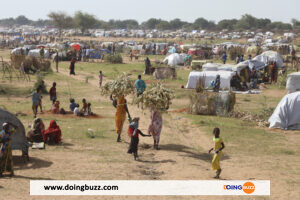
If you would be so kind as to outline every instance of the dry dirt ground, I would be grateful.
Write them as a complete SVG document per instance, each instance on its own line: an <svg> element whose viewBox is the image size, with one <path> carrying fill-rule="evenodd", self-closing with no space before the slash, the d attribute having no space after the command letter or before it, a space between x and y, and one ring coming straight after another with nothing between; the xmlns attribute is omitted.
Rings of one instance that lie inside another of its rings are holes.
<svg viewBox="0 0 300 200"><path fill-rule="evenodd" d="M14 152L15 174L13 178L6 177L0 179L0 199L13 200L26 199L56 199L60 200L67 199L139 199L254 199L254 197L240 197L231 196L227 197L207 196L104 196L91 196L87 197L81 196L29 196L29 180L36 180L211 180L215 173L210 168L211 156L206 152L212 145L212 137L178 113L174 112L163 115L164 121L163 131L161 137L161 150L153 150L152 145L152 139L141 137L139 153L140 157L139 161L134 161L131 155L126 154L129 140L125 133L127 124L124 125L122 143L117 143L110 138L104 138L107 144L100 145L96 140L90 140L89 144L84 144L78 139L65 139L62 145L49 147L45 150L30 150L30 161L24 164L20 157L18 152ZM221 177L225 180L241 180L246 179L271 180L271 197L255 197L255 199L297 199L300 195L299 188L299 157L280 155L266 156L241 154L237 152L228 155L225 148L225 154L221 163L223 170ZM141 120L140 128L145 131L149 121L149 112L140 110L133 105L129 105L131 115L142 117L147 120ZM285 133L285 144L294 146L298 145L299 132ZM83 71L76 76L71 77L79 81L84 81L86 75ZM89 81L89 87L98 88L98 83L96 78ZM114 110L112 106L104 115L114 116ZM69 77L67 70L60 70L61 75ZM107 97L101 96L99 100L109 103ZM295 158L298 165L289 165L290 161L295 162ZM113 135L114 123L111 123L110 128ZM230 149L233 144L227 143L226 148Z"/></svg>

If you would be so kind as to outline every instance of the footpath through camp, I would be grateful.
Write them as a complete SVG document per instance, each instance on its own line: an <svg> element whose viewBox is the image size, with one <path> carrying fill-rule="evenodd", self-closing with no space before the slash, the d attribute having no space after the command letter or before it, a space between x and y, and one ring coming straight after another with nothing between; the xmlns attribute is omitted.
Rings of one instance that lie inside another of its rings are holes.
<svg viewBox="0 0 300 200"><path fill-rule="evenodd" d="M115 110L109 97L100 93L98 77L99 68L103 71L104 75L103 85L117 77L108 70L111 66L99 64L98 68L92 68L76 67L76 76L69 76L68 62L63 62L59 68L59 73L54 72L45 75L45 84L50 87L55 80L57 84L57 98L59 99L61 108L68 108L70 97L75 99L80 105L83 98L92 103L92 111L102 118L68 117L46 113L50 109L52 104L47 95L43 95L42 100L45 112L41 114L39 110L37 116L43 119L46 129L51 120L55 119L62 132L62 144L52 146L48 144L44 150L29 149L30 160L24 163L20 151L14 151L13 156L14 160L15 176L11 178L7 176L0 179L0 189L2 195L15 199L24 199L24 196L28 197L29 189L29 180L163 180L205 180L213 179L214 173L211 169L211 163L212 155L208 154L208 150L214 145L212 131L214 127L220 127L221 135L226 145L221 162L222 171L221 179L230 180L248 179L253 180L271 180L272 196L276 199L293 198L299 194L296 189L299 182L297 139L298 135L296 131L286 132L258 127L254 123L225 117L191 115L187 113L171 112L179 109L188 107L189 99L185 96L188 92L180 88L181 82L187 82L187 76L180 82L169 80L162 82L175 90L175 97L168 111L163 113L163 126L159 144L159 150L153 149L153 139L141 137L139 145L139 158L135 161L127 152L130 140L127 135L128 123L126 119L123 129L120 143L116 143L115 122ZM19 116L27 131L34 118L31 110L31 99L24 98L26 91L33 86L33 82L16 81L13 86L9 81L3 81L1 87L8 91L12 89L15 93L0 96L0 104L13 113L19 112ZM148 109L143 110L132 103L133 95L127 97L129 111L131 116L140 118L139 129L146 134L150 120L150 113ZM245 97L237 94L237 108L244 107L247 103L250 109L256 110L261 108L256 105L264 99L263 94L245 96L250 100L244 101ZM271 103L275 107L285 92L276 88L270 88L265 94ZM133 80L137 79L137 75L143 73L140 66L135 73L124 64L115 68L120 72L125 68ZM183 68L179 73L180 77L187 74ZM135 197L135 199L153 199L153 197ZM59 198L60 199L82 199L77 197ZM205 199L225 199L216 197L205 197ZM153 77L141 75L148 81ZM40 197L30 197L30 199L42 199ZM241 199L241 197L230 197L230 199ZM122 197L112 197L117 200ZM174 199L172 196L164 199ZM52 199L44 196L43 199ZM20 192L12 192L16 190Z"/></svg>

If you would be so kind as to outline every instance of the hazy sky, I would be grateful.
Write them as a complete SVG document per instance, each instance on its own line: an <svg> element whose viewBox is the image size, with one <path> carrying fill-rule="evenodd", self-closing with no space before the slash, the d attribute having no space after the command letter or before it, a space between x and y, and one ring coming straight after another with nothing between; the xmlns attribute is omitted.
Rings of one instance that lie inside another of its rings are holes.
<svg viewBox="0 0 300 200"><path fill-rule="evenodd" d="M35 20L39 18L45 19L50 11L64 11L69 14L73 14L75 11L79 10L93 14L98 18L103 20L114 19L135 19L141 22L153 17L160 18L168 20L176 18L179 18L186 21L193 22L196 18L201 17L211 20L218 21L222 19L240 18L241 15L247 13L260 18L269 18L273 21L278 21L290 22L291 18L295 18L300 20L300 0L1 0L0 13L0 18L15 17L20 15L24 15L29 18Z"/></svg>

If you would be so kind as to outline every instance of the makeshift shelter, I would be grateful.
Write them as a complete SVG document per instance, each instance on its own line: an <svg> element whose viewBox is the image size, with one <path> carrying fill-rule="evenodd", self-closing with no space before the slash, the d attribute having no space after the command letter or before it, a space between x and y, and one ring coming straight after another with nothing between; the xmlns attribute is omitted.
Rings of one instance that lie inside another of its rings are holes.
<svg viewBox="0 0 300 200"><path fill-rule="evenodd" d="M220 63L207 63L202 66L203 71L218 71L218 67L222 66L221 65Z"/></svg>
<svg viewBox="0 0 300 200"><path fill-rule="evenodd" d="M287 78L286 88L288 92L289 93L293 93L297 91L300 91L300 72L296 72L289 74Z"/></svg>
<svg viewBox="0 0 300 200"><path fill-rule="evenodd" d="M153 75L155 78L156 79L163 79L172 78L176 78L177 74L176 73L176 69L172 67L157 67L154 72Z"/></svg>
<svg viewBox="0 0 300 200"><path fill-rule="evenodd" d="M28 56L33 57L41 57L40 54L40 50L42 49L32 49L34 50L30 50L28 54ZM44 50L44 58L50 58L50 55L49 50L45 49Z"/></svg>
<svg viewBox="0 0 300 200"><path fill-rule="evenodd" d="M235 100L235 94L229 91L221 91L217 93L213 92L206 92L196 93L192 94L189 96L190 100L189 112L192 114L203 115L212 115L225 116L234 110Z"/></svg>
<svg viewBox="0 0 300 200"><path fill-rule="evenodd" d="M263 69L266 65L265 63L258 60L245 60L247 61L240 62L237 66L241 67L244 66L248 66L252 71L253 67L255 70L259 70Z"/></svg>
<svg viewBox="0 0 300 200"><path fill-rule="evenodd" d="M200 71L202 72L196 71L192 71L189 75L188 82L186 86L186 88L191 89L195 89L200 78L204 78L205 79L204 84L204 88L208 88L210 85L211 81L213 81L215 80L217 75L220 75L220 80L221 84L220 85L220 89L230 89L230 82L235 73L236 72L228 71Z"/></svg>
<svg viewBox="0 0 300 200"><path fill-rule="evenodd" d="M176 47L173 47L167 52L172 54L177 53L177 51Z"/></svg>
<svg viewBox="0 0 300 200"><path fill-rule="evenodd" d="M288 130L300 130L300 92L296 92L294 93L288 94L284 96L277 106L271 117L268 120L270 124L269 128L278 128Z"/></svg>
<svg viewBox="0 0 300 200"><path fill-rule="evenodd" d="M29 144L28 146L27 140L25 134L25 129L21 121L13 114L5 110L1 109L0 110L0 126L1 124L0 130L2 130L2 124L5 122L9 122L18 127L12 137L12 149L15 150L21 150L22 152L22 156L29 158L28 157L28 150Z"/></svg>
<svg viewBox="0 0 300 200"><path fill-rule="evenodd" d="M163 62L168 64L169 66L173 66L173 67L177 65L184 64L184 59L186 55L187 54L182 54L174 53L166 57L163 61Z"/></svg>
<svg viewBox="0 0 300 200"><path fill-rule="evenodd" d="M77 43L71 43L70 46L72 47L77 51L79 51L82 46L81 44Z"/></svg>
<svg viewBox="0 0 300 200"><path fill-rule="evenodd" d="M274 51L267 51L263 52L263 53L259 55L254 58L253 59L253 60L257 60L266 64L267 66L268 62L276 62L277 67L282 68L283 66L283 61L279 53L278 53Z"/></svg>

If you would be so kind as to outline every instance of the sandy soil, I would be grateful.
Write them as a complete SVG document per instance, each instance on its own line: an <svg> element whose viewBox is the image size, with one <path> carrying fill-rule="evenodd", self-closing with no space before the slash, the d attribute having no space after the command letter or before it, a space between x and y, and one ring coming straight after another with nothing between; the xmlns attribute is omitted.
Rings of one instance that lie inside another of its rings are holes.
<svg viewBox="0 0 300 200"><path fill-rule="evenodd" d="M120 158L110 158L109 163L101 157L102 147L93 142L88 145L82 145L78 140L66 140L62 145L54 147L49 146L46 150L39 151L35 150L30 151L31 161L24 164L17 151L14 158L16 171L15 170L16 177L0 179L0 188L1 198L9 200L28 199L109 199L254 199L251 197L215 197L188 196L184 197L180 196L160 197L149 196L141 197L122 197L118 196L114 197L79 197L73 196L57 197L45 197L47 196L37 197L29 196L29 180L59 179L84 180L108 180L113 179L136 180L210 180L214 176L214 172L210 170L210 166L211 156L206 152L212 146L212 137L202 131L188 120L184 118L178 112L171 112L163 115L164 121L163 131L161 137L161 150L154 150L152 147L152 139L146 138L140 138L140 157L139 161L134 161L133 158L125 153L128 146L129 139L125 135L123 130L123 139L122 143L113 145L109 147L111 151L118 151L122 157L126 156L126 162L121 164L113 161ZM223 172L221 177L225 180L246 179L271 180L271 199L295 199L300 196L300 192L297 188L299 183L299 173L293 175L284 173L285 169L294 171L298 166L290 166L288 161L296 158L282 155L275 156L237 156L227 154L225 149L225 154L222 161ZM132 116L139 117L149 118L149 112L145 111L141 112L136 106L128 105ZM298 137L297 133L290 133L286 135L286 145L296 141ZM79 81L84 81L86 74L81 72L77 76L71 76ZM95 74L95 79L90 80L91 87L98 87L98 80ZM142 120L140 126L145 131L149 121L147 120ZM59 69L61 74L68 76L68 71ZM290 184L286 184L286 179L290 179ZM107 98L102 97L102 101L107 101ZM91 151L96 152L93 154L86 154ZM227 148L230 148L231 144L227 144ZM282 169L280 174L277 169ZM264 199L264 197L256 197L260 199ZM113 107L111 112L114 112Z"/></svg>

